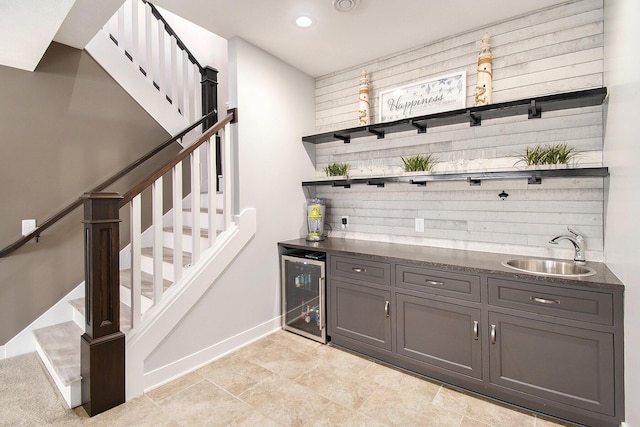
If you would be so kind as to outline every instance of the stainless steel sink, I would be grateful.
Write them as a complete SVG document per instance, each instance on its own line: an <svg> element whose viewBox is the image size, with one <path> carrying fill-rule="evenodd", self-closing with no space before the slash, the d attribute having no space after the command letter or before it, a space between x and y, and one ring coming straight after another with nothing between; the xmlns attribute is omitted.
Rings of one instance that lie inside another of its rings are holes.
<svg viewBox="0 0 640 427"><path fill-rule="evenodd" d="M594 275L596 272L592 268L582 265L578 265L573 262L548 259L513 259L501 263L506 267L533 274L550 276L565 277L582 277Z"/></svg>

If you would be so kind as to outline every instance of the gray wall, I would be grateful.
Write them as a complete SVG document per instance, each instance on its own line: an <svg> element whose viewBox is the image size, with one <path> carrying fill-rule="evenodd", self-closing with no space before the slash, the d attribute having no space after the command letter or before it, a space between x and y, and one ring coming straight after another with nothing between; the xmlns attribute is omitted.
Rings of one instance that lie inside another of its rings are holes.
<svg viewBox="0 0 640 427"><path fill-rule="evenodd" d="M635 122L637 118L637 104L640 93L640 59L637 42L640 37L640 29L637 24L640 17L640 3L636 0L607 0L605 8L605 81L610 90L606 124L604 157L611 170L611 174L605 214L605 252L607 264L625 284L625 349L626 427L640 426L640 407L637 400L640 395L640 366L637 362L640 358L640 311L637 307L640 303L640 266L637 244L640 239L640 229L637 222L640 217L640 201L637 184L640 179L640 170L637 163L640 153Z"/></svg>
<svg viewBox="0 0 640 427"><path fill-rule="evenodd" d="M543 180L542 185L527 185L526 180L483 181L481 187L471 187L463 182L430 183L425 189L403 184L389 184L384 188L354 186L350 189L319 187L316 195L328 201L328 218L334 230L334 236L489 251L573 258L573 248L565 242L555 248L547 243L552 236L566 232L566 225L572 225L587 238L587 259L601 261L603 257L603 178L577 179L556 178ZM584 0L572 2L480 28L316 79L316 131L324 132L357 126L359 71L366 69L371 79L372 123L377 123L379 92L411 83L465 70L467 74L467 106L472 106L480 41L485 31L490 34L493 54L493 103L603 86L603 0ZM466 124L434 128L421 135L411 132L390 135L381 140L371 137L354 140L349 144L338 142L317 145L316 173L321 176L323 167L334 161L351 163L352 175L371 173L365 165L372 160L378 162L374 174L400 174L401 156L430 152L438 158L440 170L459 171L462 167L486 170L512 168L518 155L529 145L544 143L566 143L582 152L577 166L601 166L603 133L602 106L543 113L543 119L529 120L524 116L484 121L481 126L471 128ZM425 218L425 232L414 232L415 218ZM339 227L341 215L349 215L350 227L343 231ZM503 202L497 195L503 190L510 195Z"/></svg>
<svg viewBox="0 0 640 427"><path fill-rule="evenodd" d="M42 222L83 193L169 137L163 129L84 52L53 43L33 73L0 66L0 127L2 141L0 145L0 246L4 247L20 237L21 219L34 218ZM0 259L0 345L5 343L83 280L82 208L43 233L39 243L31 242L11 255ZM114 187L115 191L124 191L126 186L150 171L149 167Z"/></svg>

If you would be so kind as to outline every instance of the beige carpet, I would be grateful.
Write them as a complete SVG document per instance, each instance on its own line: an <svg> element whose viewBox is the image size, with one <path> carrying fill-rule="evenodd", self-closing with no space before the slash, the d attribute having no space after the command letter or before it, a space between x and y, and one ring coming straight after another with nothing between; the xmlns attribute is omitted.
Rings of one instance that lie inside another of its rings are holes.
<svg viewBox="0 0 640 427"><path fill-rule="evenodd" d="M31 353L0 361L0 426L71 426L82 425L82 421L74 411L67 408L66 404L55 388L48 376L36 353Z"/></svg>

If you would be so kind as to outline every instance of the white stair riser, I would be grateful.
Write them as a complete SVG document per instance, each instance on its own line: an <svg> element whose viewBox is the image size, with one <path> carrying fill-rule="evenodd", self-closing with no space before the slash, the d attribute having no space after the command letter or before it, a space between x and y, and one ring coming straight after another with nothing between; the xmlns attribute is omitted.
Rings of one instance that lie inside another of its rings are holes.
<svg viewBox="0 0 640 427"><path fill-rule="evenodd" d="M174 267L172 263L162 262L163 278L172 282L175 282L174 277ZM146 256L142 256L141 261L141 271L151 274L153 274L153 258ZM186 265L184 268L187 269Z"/></svg>
<svg viewBox="0 0 640 427"><path fill-rule="evenodd" d="M189 227L193 226L193 215L188 211L184 212L183 219L183 225ZM209 217L207 212L201 212L199 217L200 223L201 228L208 228ZM216 225L216 229L219 231L223 229L222 225L224 224L224 215L221 213L217 213L215 217Z"/></svg>
<svg viewBox="0 0 640 427"><path fill-rule="evenodd" d="M164 231L163 234L163 246L169 248L174 249L174 232ZM193 239L191 235L183 235L182 240L182 247L183 251L192 252ZM202 249L208 247L208 238L204 237L200 237L200 244Z"/></svg>
<svg viewBox="0 0 640 427"><path fill-rule="evenodd" d="M74 408L82 405L81 386L81 379L72 382L68 385L65 385L63 381L59 378L54 367L51 364L44 351L37 340L35 340L36 350L42 362L45 366L50 376L53 380L68 406ZM80 339L78 339L78 352L80 347Z"/></svg>
<svg viewBox="0 0 640 427"><path fill-rule="evenodd" d="M216 207L220 209L223 205L224 199L224 197L223 193L216 193ZM201 193L200 199L200 203L202 207L207 206L209 198L207 193ZM188 196L184 199L183 203L183 207L187 209L191 207L190 198L190 196Z"/></svg>

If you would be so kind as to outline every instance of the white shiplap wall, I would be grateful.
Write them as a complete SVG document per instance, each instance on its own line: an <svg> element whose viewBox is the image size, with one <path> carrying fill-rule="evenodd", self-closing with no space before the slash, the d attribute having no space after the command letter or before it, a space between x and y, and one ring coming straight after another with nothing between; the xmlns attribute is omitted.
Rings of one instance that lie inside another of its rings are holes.
<svg viewBox="0 0 640 427"><path fill-rule="evenodd" d="M570 258L573 254L570 244L550 245L548 240L572 225L586 237L588 260L601 261L603 256L603 178L552 178L543 180L542 185L528 185L526 180L483 181L480 187L472 187L464 182L429 183L426 187L414 187L407 184L389 184L384 188L355 185L349 189L317 186L315 194L328 202L327 216L335 236L509 253ZM561 5L493 24L349 69L318 78L316 82L316 125L318 133L357 126L359 72L365 68L371 77L372 123L376 123L380 91L462 70L467 72L467 105L472 106L480 39L485 32L490 33L493 55L493 102L499 102L603 86L603 0L569 1ZM601 166L603 135L602 106L543 113L543 119L528 120L525 116L483 121L482 126L473 128L466 124L434 128L421 135L411 132L390 135L380 140L373 137L355 139L349 144L336 142L316 145L316 172L321 176L323 167L332 162L349 162L352 175L400 174L401 156L430 152L438 158L437 171L509 169L515 164L515 157L528 145L564 142L582 152L577 161L577 166ZM425 232L414 232L415 218L425 218ZM349 215L350 227L343 231L339 225L342 215ZM503 201L497 195L504 189L510 196Z"/></svg>

